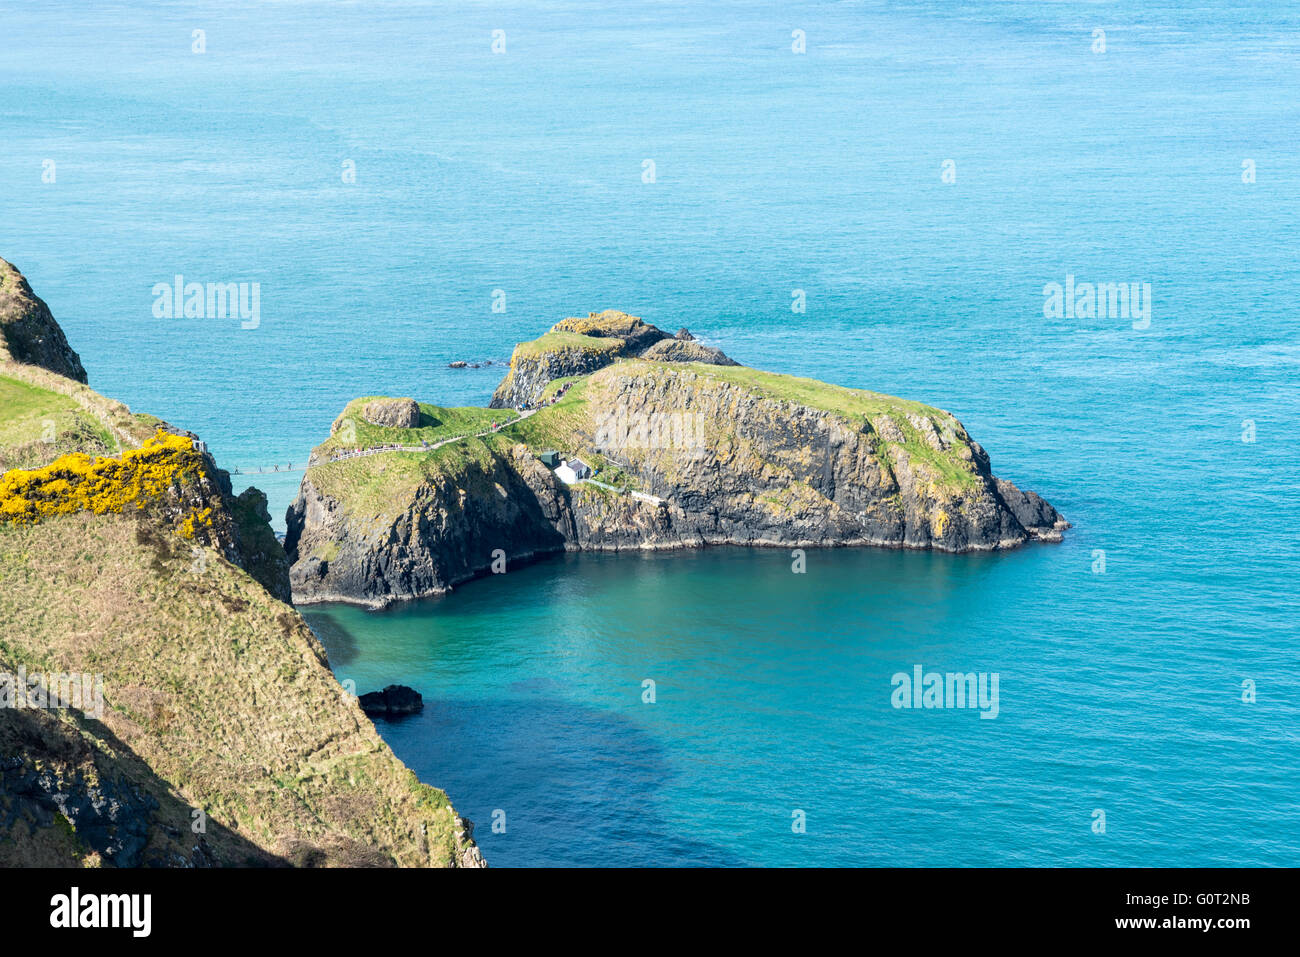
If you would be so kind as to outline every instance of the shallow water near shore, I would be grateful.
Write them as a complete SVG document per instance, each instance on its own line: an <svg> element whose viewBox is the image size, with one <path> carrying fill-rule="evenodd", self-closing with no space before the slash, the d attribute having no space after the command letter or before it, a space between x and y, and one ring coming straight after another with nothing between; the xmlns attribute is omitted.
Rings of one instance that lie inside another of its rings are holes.
<svg viewBox="0 0 1300 957"><path fill-rule="evenodd" d="M400 756L472 818L491 864L1295 864L1300 858L1300 556L1300 320L1300 154L1300 11L1284 5L968 3L662 4L631 17L624 5L511 4L459 12L413 0L388 4L230 3L201 17L168 4L73 3L57 32L40 4L8 8L0 37L1 247L59 319L98 391L200 433L225 468L302 462L347 401L362 394L409 395L443 405L485 404L504 369L447 369L451 360L499 360L564 316L618 307L673 331L683 325L745 364L908 397L951 410L989 453L995 474L1043 494L1074 524L1063 544L971 556L810 549L804 575L776 548L554 557L381 613L331 605L304 608L340 676L362 691L402 682L425 694L423 715L377 725ZM151 288L180 274L197 281L261 283L260 321L155 318ZM999 674L998 717L967 709L894 709L891 677L914 669ZM1069 278L1153 285L1149 327L1122 317L1045 318L1043 286ZM280 530L300 474L257 476ZM508 55L489 52L496 27L509 35ZM206 29L207 53L189 52L194 28ZM794 28L806 31L808 54L790 53ZM1097 27L1107 29L1107 53L1090 51Z"/></svg>

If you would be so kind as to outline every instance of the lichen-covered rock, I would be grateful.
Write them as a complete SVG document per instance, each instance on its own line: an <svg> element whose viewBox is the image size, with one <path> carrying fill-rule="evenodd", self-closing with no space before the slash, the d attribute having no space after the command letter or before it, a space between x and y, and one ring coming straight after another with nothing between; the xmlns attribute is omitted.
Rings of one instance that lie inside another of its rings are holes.
<svg viewBox="0 0 1300 957"><path fill-rule="evenodd" d="M367 403L362 412L363 418L372 424L385 427L406 428L416 428L420 421L420 411L417 402L411 398L379 398Z"/></svg>
<svg viewBox="0 0 1300 957"><path fill-rule="evenodd" d="M642 353L641 358L654 361L671 362L699 362L707 364L736 366L740 364L725 355L720 349L703 345L692 337L690 340L672 339L661 340Z"/></svg>
<svg viewBox="0 0 1300 957"><path fill-rule="evenodd" d="M590 312L586 318L572 317L564 319L552 328L552 332L570 332L598 338L613 338L622 341L626 355L640 355L646 348L661 340L669 337L667 333L642 319L617 310L605 310L600 312Z"/></svg>

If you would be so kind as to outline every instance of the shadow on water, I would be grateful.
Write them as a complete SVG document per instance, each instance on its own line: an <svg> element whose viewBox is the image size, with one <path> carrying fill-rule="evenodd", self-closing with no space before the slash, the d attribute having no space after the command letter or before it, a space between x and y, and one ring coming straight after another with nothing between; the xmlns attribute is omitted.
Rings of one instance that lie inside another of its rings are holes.
<svg viewBox="0 0 1300 957"><path fill-rule="evenodd" d="M651 736L624 717L545 694L512 698L427 701L423 713L394 721L376 719L376 727L398 756L423 780L446 790L457 809L476 823L476 837L489 863L496 866L629 866L634 864L736 866L746 863L727 850L694 839L660 813L657 796L673 775L663 751ZM505 832L493 833L493 825L504 813Z"/></svg>
<svg viewBox="0 0 1300 957"><path fill-rule="evenodd" d="M309 608L299 608L300 612L317 638L326 649L330 667L334 670L352 663L356 660L359 654L358 642L350 631L327 613L314 612Z"/></svg>

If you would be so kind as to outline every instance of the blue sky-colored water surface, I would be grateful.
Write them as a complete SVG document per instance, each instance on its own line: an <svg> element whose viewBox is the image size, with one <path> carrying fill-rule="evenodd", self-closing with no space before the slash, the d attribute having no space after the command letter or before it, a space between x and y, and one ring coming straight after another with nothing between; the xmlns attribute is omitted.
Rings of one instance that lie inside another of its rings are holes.
<svg viewBox="0 0 1300 957"><path fill-rule="evenodd" d="M1075 525L1064 544L990 556L811 551L805 576L778 550L557 558L381 615L335 607L310 613L339 674L365 689L398 680L421 689L430 705L422 716L380 728L399 754L473 819L492 863L959 864L1295 864L1300 856L1300 659L1297 654L1300 403L1300 11L1293 5L1141 3L490 4L306 3L0 5L0 247L50 304L100 391L201 433L227 467L302 460L351 396L386 392L448 404L487 402L498 370L447 370L449 360L498 360L561 317L614 306L671 329L685 325L745 363L921 399L952 411L990 452L995 472L1050 498ZM914 667L1000 674L1000 714L891 708L891 677ZM151 288L179 274L197 281L260 283L260 321L155 318ZM1151 284L1150 326L1113 316L1045 318L1043 286L1075 281ZM297 477L260 477L280 525ZM657 703L642 704L643 679L657 681Z"/></svg>

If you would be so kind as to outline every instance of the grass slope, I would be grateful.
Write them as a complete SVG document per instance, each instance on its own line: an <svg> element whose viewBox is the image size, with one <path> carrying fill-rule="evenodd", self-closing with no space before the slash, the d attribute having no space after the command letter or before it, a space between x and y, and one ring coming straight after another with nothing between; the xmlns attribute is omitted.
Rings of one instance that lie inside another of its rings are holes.
<svg viewBox="0 0 1300 957"><path fill-rule="evenodd" d="M80 515L54 518L30 527L0 526L0 662L9 669L103 673L105 706L102 723L87 719L87 734L115 742L111 752L137 756L144 765L114 764L144 788L157 790L164 817L178 807L202 809L209 821L209 842L223 863L285 862L316 865L449 864L456 853L452 813L444 793L422 784L394 755L328 669L322 649L296 611L270 597L249 575L207 550L196 550L164 530L116 516ZM20 854L20 840L0 838L0 864ZM13 737L12 711L1 723Z"/></svg>

